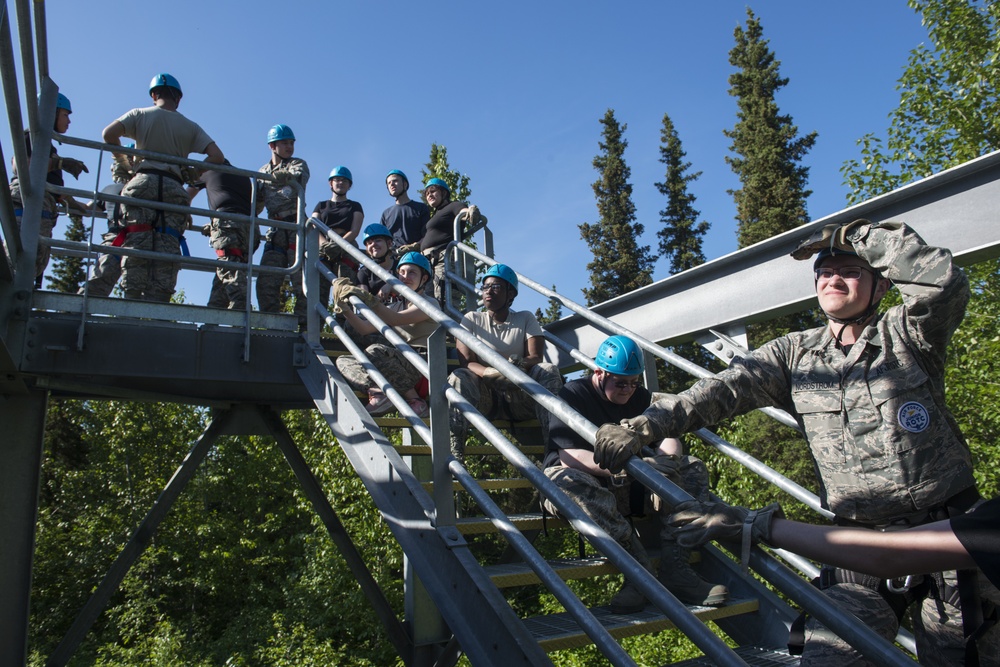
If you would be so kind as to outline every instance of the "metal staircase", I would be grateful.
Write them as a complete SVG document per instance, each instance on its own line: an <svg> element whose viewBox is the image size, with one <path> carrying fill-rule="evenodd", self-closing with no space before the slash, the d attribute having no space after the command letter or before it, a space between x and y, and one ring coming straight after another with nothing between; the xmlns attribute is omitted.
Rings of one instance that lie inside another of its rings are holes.
<svg viewBox="0 0 1000 667"><path fill-rule="evenodd" d="M188 403L213 407L213 417L48 662L65 665L218 437L231 434L264 434L273 438L382 621L389 639L406 665L451 665L464 653L474 665L552 665L550 653L593 643L612 665L635 665L618 639L677 628L706 654L691 665L797 665L782 649L796 606L803 607L880 664L913 664L907 655L831 605L802 578L815 566L799 558L754 549L750 564L758 577L744 575L730 556L715 547L704 548L695 568L729 587L733 600L721 608L683 606L542 475L535 424L488 421L448 385L448 338L460 340L591 442L596 427L456 324L460 312L415 294L301 211L297 229L309 310L304 334L293 316L217 310L181 304L153 304L34 290L33 271L45 171L14 149L25 195L22 229L15 224L6 171L0 170L0 226L5 252L0 255L0 422L6 432L0 490L0 666L25 664L31 572L43 432L48 396ZM639 341L650 361L675 364L697 377L708 372L670 353L668 346L698 338L725 359L739 353L741 326L808 307L811 297L802 265L782 260L798 239L827 222L857 217L905 219L917 224L927 239L951 247L960 263L1000 255L1000 230L992 205L1000 194L1000 154L993 154L588 310L518 273L521 286L558 300L574 314L546 328L551 360L568 370L586 367L601 340L610 333L624 333ZM369 362L367 368L399 410L399 417L372 418L332 363L330 330L341 353L365 356L318 299L320 274L327 270L315 262L321 233L382 277L439 323L424 357L409 347L359 300L354 304L429 379L430 418L421 420ZM405 609L392 609L281 420L281 410L312 407L322 415L405 555ZM21 98L42 101L27 106L34 146L50 142L56 86L46 68L43 3L16 1L25 82L18 84L6 1L0 17L0 69L13 144L21 147ZM580 600L567 581L620 573L635 581L651 603L641 614L619 615ZM478 237L482 253L463 243L452 244L447 283L457 301L475 305L475 271L494 262L489 228L459 230ZM466 457L499 456L509 475L478 480L448 452L448 405L459 406L484 443L468 449ZM819 511L817 497L704 430L701 439ZM535 586L565 611L519 617L510 590ZM550 498L567 520L544 518L527 505L506 513L496 501L497 492ZM545 556L547 532L575 530L589 542L591 553ZM687 494L633 458L627 470L672 504ZM55 254L91 257L108 249L88 242L51 241ZM477 540L503 538L504 555L483 558ZM61 141L107 154L107 145L64 136ZM60 189L64 193L129 202L127 198L98 195L99 181L91 191ZM214 271L213 260L185 259L185 269ZM256 172L220 167L226 171L261 178ZM220 214L191 208L194 217ZM277 270L250 265L251 274ZM770 410L771 415L789 424L789 416ZM725 633L734 650L706 623Z"/></svg>

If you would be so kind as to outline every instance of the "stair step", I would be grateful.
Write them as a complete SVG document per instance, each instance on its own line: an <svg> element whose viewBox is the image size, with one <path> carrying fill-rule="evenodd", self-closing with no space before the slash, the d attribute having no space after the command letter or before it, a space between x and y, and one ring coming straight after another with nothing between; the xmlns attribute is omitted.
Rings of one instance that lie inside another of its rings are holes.
<svg viewBox="0 0 1000 667"><path fill-rule="evenodd" d="M576 648L592 644L591 639L581 631L575 619L569 613L563 613L524 619L525 626L546 652ZM674 624L651 604L644 611L633 614L615 614L606 606L592 608L591 612L610 634L617 639L644 634L648 634L674 628ZM703 622L755 612L760 608L757 599L733 600L721 607L687 606Z"/></svg>
<svg viewBox="0 0 1000 667"><path fill-rule="evenodd" d="M496 528L489 519L482 517L457 518L456 527L462 535L478 535L496 532ZM508 519L520 532L543 529L542 513L509 514ZM545 517L545 525L549 528L562 528L570 525L564 519L549 516Z"/></svg>
<svg viewBox="0 0 1000 667"><path fill-rule="evenodd" d="M737 655L741 657L750 667L771 667L793 665L800 665L800 657L789 655L786 648L766 648L750 646L743 646L734 649ZM680 662L674 663L674 667L712 667L715 663L707 657L702 657Z"/></svg>
<svg viewBox="0 0 1000 667"><path fill-rule="evenodd" d="M429 456L431 453L431 448L426 445L395 445L396 450L400 455ZM494 447L485 445L479 446L473 446L471 445L466 447L465 456L476 456L497 455L499 451ZM533 455L541 457L546 449L542 446L522 446L517 448L523 453L527 455Z"/></svg>
<svg viewBox="0 0 1000 667"><path fill-rule="evenodd" d="M551 559L547 562L562 580L577 580L597 576L618 574L618 568L605 558L596 555L582 558L563 558ZM540 584L539 578L529 565L523 562L514 562L485 566L484 569L495 585L499 588L504 588ZM654 568L658 566L660 556L655 550L649 550L648 555ZM696 563L701 560L701 552L692 550L689 562Z"/></svg>
<svg viewBox="0 0 1000 667"><path fill-rule="evenodd" d="M502 490L520 488L534 488L529 480L522 478L496 478L492 479L481 479L477 480L479 486L485 490ZM459 482L453 480L451 488L455 491L463 491L463 488ZM433 482L423 482L422 485L429 493L433 488Z"/></svg>

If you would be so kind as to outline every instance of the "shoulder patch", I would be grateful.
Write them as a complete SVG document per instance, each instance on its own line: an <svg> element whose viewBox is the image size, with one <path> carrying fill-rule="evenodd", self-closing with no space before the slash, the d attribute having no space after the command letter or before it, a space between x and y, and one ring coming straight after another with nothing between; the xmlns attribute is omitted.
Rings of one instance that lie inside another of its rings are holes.
<svg viewBox="0 0 1000 667"><path fill-rule="evenodd" d="M930 418L927 409L921 404L917 402L911 401L902 405L897 412L897 420L900 426L907 431L917 433L924 431L929 425Z"/></svg>

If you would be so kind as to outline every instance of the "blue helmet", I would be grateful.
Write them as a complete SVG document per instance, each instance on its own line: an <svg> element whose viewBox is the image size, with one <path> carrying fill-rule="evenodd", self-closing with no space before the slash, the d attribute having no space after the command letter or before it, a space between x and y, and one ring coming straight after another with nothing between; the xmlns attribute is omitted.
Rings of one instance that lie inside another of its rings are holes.
<svg viewBox="0 0 1000 667"><path fill-rule="evenodd" d="M484 276L484 282L487 277L493 276L501 279L507 282L513 289L516 294L519 288L518 280L514 271L506 265L497 263L490 267L486 272Z"/></svg>
<svg viewBox="0 0 1000 667"><path fill-rule="evenodd" d="M66 96L61 93L57 93L57 100L56 109L64 109L68 112L72 113L72 109L70 101Z"/></svg>
<svg viewBox="0 0 1000 667"><path fill-rule="evenodd" d="M430 179L425 185L425 189L433 186L437 186L443 188L450 196L450 189L447 183L443 179L434 177Z"/></svg>
<svg viewBox="0 0 1000 667"><path fill-rule="evenodd" d="M346 166L341 165L334 168L331 172L329 176L328 180L331 180L336 177L340 177L345 178L353 183L353 179L352 175L350 171Z"/></svg>
<svg viewBox="0 0 1000 667"><path fill-rule="evenodd" d="M605 340L598 349L595 359L596 365L603 370L620 376L632 376L641 374L644 370L644 359L641 349L632 339L619 335L613 335Z"/></svg>
<svg viewBox="0 0 1000 667"><path fill-rule="evenodd" d="M397 169L393 169L386 174L386 181L391 176L396 175L400 176L409 185L409 181L405 173Z"/></svg>
<svg viewBox="0 0 1000 667"><path fill-rule="evenodd" d="M177 79L171 75L166 73L161 73L154 76L150 83L149 90L150 94L156 88L164 86L174 88L180 97L183 93L181 87Z"/></svg>
<svg viewBox="0 0 1000 667"><path fill-rule="evenodd" d="M392 233L387 227L379 223L373 223L366 226L363 232L363 243L366 243L368 239L372 238L385 237L392 238Z"/></svg>
<svg viewBox="0 0 1000 667"><path fill-rule="evenodd" d="M397 269L408 264L420 267L429 276L433 275L430 264L427 258L418 252L411 251L403 255L397 263Z"/></svg>
<svg viewBox="0 0 1000 667"><path fill-rule="evenodd" d="M269 129L267 136L267 143L270 143L283 140L295 140L295 136L291 128L284 124L278 124Z"/></svg>

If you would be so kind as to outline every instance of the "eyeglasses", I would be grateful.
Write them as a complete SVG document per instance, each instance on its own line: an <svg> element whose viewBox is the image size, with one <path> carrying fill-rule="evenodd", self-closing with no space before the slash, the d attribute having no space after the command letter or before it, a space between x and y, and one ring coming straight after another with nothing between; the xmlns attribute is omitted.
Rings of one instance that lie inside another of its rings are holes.
<svg viewBox="0 0 1000 667"><path fill-rule="evenodd" d="M490 283L486 284L483 284L481 288L481 293L495 292L499 292L504 286L500 283Z"/></svg>
<svg viewBox="0 0 1000 667"><path fill-rule="evenodd" d="M631 391L636 389L642 385L642 381L639 379L629 381L612 377L611 381L615 388L619 390L629 390Z"/></svg>
<svg viewBox="0 0 1000 667"><path fill-rule="evenodd" d="M817 281L822 280L827 281L833 278L834 275L838 275L845 280L856 281L860 279L866 269L859 266L846 266L838 268L828 267L822 267L815 269L815 276Z"/></svg>

